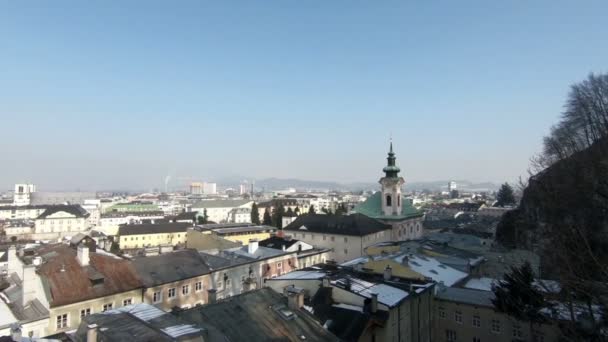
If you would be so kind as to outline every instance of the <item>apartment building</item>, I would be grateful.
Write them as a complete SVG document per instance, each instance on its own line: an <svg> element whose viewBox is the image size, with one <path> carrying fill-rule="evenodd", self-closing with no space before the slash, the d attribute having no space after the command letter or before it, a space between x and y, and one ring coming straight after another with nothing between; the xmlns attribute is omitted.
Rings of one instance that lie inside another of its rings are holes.
<svg viewBox="0 0 608 342"><path fill-rule="evenodd" d="M119 245L122 250L134 249L158 246L184 246L186 243L186 235L187 229L193 225L189 223L172 222L174 223L159 223L155 224L151 223L123 225L119 227L118 236Z"/></svg>
<svg viewBox="0 0 608 342"><path fill-rule="evenodd" d="M16 316L33 315L46 316L46 326L37 325L34 330L29 330L33 336L43 337L77 328L84 316L109 310L117 307L140 303L143 286L130 262L84 244L73 246L62 244L51 244L27 251L10 247L8 254L8 272L15 281L20 294L10 296L21 300L19 306L9 306Z"/></svg>
<svg viewBox="0 0 608 342"><path fill-rule="evenodd" d="M283 229L285 233L290 235L295 239L299 240L316 247L330 249L330 259L340 263L349 260L362 256L366 247L377 243L391 240L392 228L389 224L385 224L361 214L345 215L331 215L309 214L300 216L289 225Z"/></svg>

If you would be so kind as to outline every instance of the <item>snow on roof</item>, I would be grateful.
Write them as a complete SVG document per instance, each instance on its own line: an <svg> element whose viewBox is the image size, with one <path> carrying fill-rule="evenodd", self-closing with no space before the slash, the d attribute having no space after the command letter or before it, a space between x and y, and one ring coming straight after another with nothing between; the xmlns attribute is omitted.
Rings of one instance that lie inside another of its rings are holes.
<svg viewBox="0 0 608 342"><path fill-rule="evenodd" d="M393 259L401 264L406 257L407 257L408 266L414 271L419 273L438 282L442 282L447 286L451 286L468 276L468 274L446 265L433 258L425 256L411 254L409 255L403 254Z"/></svg>
<svg viewBox="0 0 608 342"><path fill-rule="evenodd" d="M354 311L363 312L363 308L362 307L348 304L338 303L340 304L333 304L332 306L336 308L340 308Z"/></svg>
<svg viewBox="0 0 608 342"><path fill-rule="evenodd" d="M283 280L304 279L320 279L326 276L326 272L312 271L293 271L274 278L276 280Z"/></svg>
<svg viewBox="0 0 608 342"><path fill-rule="evenodd" d="M367 298L371 298L371 294L374 293L378 294L378 302L388 306L393 307L408 296L407 292L397 288L383 284L378 284L369 282L356 278L350 278L350 291ZM345 277L337 280L331 281L331 285L337 285L341 288L345 287L348 281Z"/></svg>
<svg viewBox="0 0 608 342"><path fill-rule="evenodd" d="M371 259L368 257L363 256L363 257L356 258L345 262L339 265L342 266L353 266L359 264L368 262Z"/></svg>
<svg viewBox="0 0 608 342"><path fill-rule="evenodd" d="M154 319L158 319L160 317L166 316L168 324L173 321L178 322L174 317L154 306L147 304L137 304L122 307L104 312L102 313L108 315L122 313L128 313L147 323ZM182 323L161 328L160 330L172 337L176 338L181 336L195 333L199 333L202 329L190 324L180 324Z"/></svg>
<svg viewBox="0 0 608 342"><path fill-rule="evenodd" d="M492 291L492 285L498 284L499 281L497 279L485 277L482 277L478 278L473 278L468 281L467 282L464 286L466 288L478 290L488 291Z"/></svg>

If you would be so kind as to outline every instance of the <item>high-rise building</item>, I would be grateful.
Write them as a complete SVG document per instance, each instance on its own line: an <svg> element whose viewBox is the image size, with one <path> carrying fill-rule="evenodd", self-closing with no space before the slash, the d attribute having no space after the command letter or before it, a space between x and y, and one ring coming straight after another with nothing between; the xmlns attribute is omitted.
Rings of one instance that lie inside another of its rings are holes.
<svg viewBox="0 0 608 342"><path fill-rule="evenodd" d="M209 194L209 195L213 194L217 194L217 185L216 183L212 183L204 182L203 185L203 194Z"/></svg>
<svg viewBox="0 0 608 342"><path fill-rule="evenodd" d="M457 190L457 183L453 181L450 181L448 184L448 192L450 192L450 194L453 190Z"/></svg>
<svg viewBox="0 0 608 342"><path fill-rule="evenodd" d="M198 182L194 182L190 184L190 193L194 195L199 195L203 194L203 183Z"/></svg>

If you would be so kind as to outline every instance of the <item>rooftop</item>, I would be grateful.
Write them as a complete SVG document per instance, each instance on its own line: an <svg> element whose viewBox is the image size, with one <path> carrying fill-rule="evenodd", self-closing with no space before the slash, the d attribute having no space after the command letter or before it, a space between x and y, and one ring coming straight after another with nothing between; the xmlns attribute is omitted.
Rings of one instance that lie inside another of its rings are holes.
<svg viewBox="0 0 608 342"><path fill-rule="evenodd" d="M185 249L155 256L141 257L133 260L133 264L139 276L147 287L151 287L163 284L191 278L205 274L210 273L211 269L204 258L195 250L191 249Z"/></svg>
<svg viewBox="0 0 608 342"><path fill-rule="evenodd" d="M37 251L43 260L37 271L43 279L43 282L48 289L50 296L50 306L55 307L128 291L144 287L134 268L129 261L101 252L90 252L90 261L88 266L81 266L77 259L76 250L64 244L55 244L41 246Z"/></svg>
<svg viewBox="0 0 608 342"><path fill-rule="evenodd" d="M423 212L418 210L411 205L410 201L405 198L401 199L402 207L401 215L384 215L382 208L382 195L380 191L378 191L368 198L362 203L358 204L353 210L355 212L371 218L382 220L401 220L423 216Z"/></svg>
<svg viewBox="0 0 608 342"><path fill-rule="evenodd" d="M441 300L449 301L451 302L481 306L492 308L494 307L492 300L494 296L493 292L489 291L476 290L472 289L468 289L449 287L443 287L437 291L435 298Z"/></svg>
<svg viewBox="0 0 608 342"><path fill-rule="evenodd" d="M298 217L283 229L289 231L306 231L330 234L356 236L363 236L376 233L382 231L392 229L389 225L380 222L376 220L360 214L346 215L333 215L311 214L306 214Z"/></svg>
<svg viewBox="0 0 608 342"><path fill-rule="evenodd" d="M97 341L101 342L110 341L129 341L136 342L159 341L181 341L188 338L195 338L203 335L203 329L196 325L183 322L175 316L165 312L149 304L137 304L123 307L101 313L91 315L85 317L73 337L75 341L82 342L87 341L87 335L88 325L97 324Z"/></svg>
<svg viewBox="0 0 608 342"><path fill-rule="evenodd" d="M374 293L378 294L378 302L389 307L394 307L402 301L408 296L408 292L382 283L376 283L349 276L340 277L331 281L331 284L357 294L366 298L371 298L371 294Z"/></svg>
<svg viewBox="0 0 608 342"><path fill-rule="evenodd" d="M251 200L229 200L219 199L217 200L205 200L194 203L191 207L196 209L201 208L230 208L242 206L254 202Z"/></svg>
<svg viewBox="0 0 608 342"><path fill-rule="evenodd" d="M298 341L302 340L311 341L339 341L339 339L321 326L318 322L309 315L299 310L291 310L287 308L286 298L269 288L261 289L247 292L216 303L193 308L177 313L178 317L196 324L210 324L226 335L227 339L234 342L243 341Z"/></svg>
<svg viewBox="0 0 608 342"><path fill-rule="evenodd" d="M79 205L53 205L47 207L45 211L36 218L39 219L43 219L49 216L59 212L65 212L80 218L89 216L89 213L83 208Z"/></svg>

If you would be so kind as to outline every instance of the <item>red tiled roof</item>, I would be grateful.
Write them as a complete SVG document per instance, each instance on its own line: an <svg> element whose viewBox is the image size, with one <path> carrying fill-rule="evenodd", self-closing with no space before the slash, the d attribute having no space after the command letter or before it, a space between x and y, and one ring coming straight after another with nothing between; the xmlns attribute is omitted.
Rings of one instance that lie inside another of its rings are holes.
<svg viewBox="0 0 608 342"><path fill-rule="evenodd" d="M38 268L38 272L48 285L51 296L50 306L55 307L128 291L144 287L134 268L129 261L102 254L91 252L89 266L83 267L78 263L76 250L66 245L57 244L42 247L37 251L44 259L43 264ZM99 278L103 275L103 283L94 286L90 278Z"/></svg>

